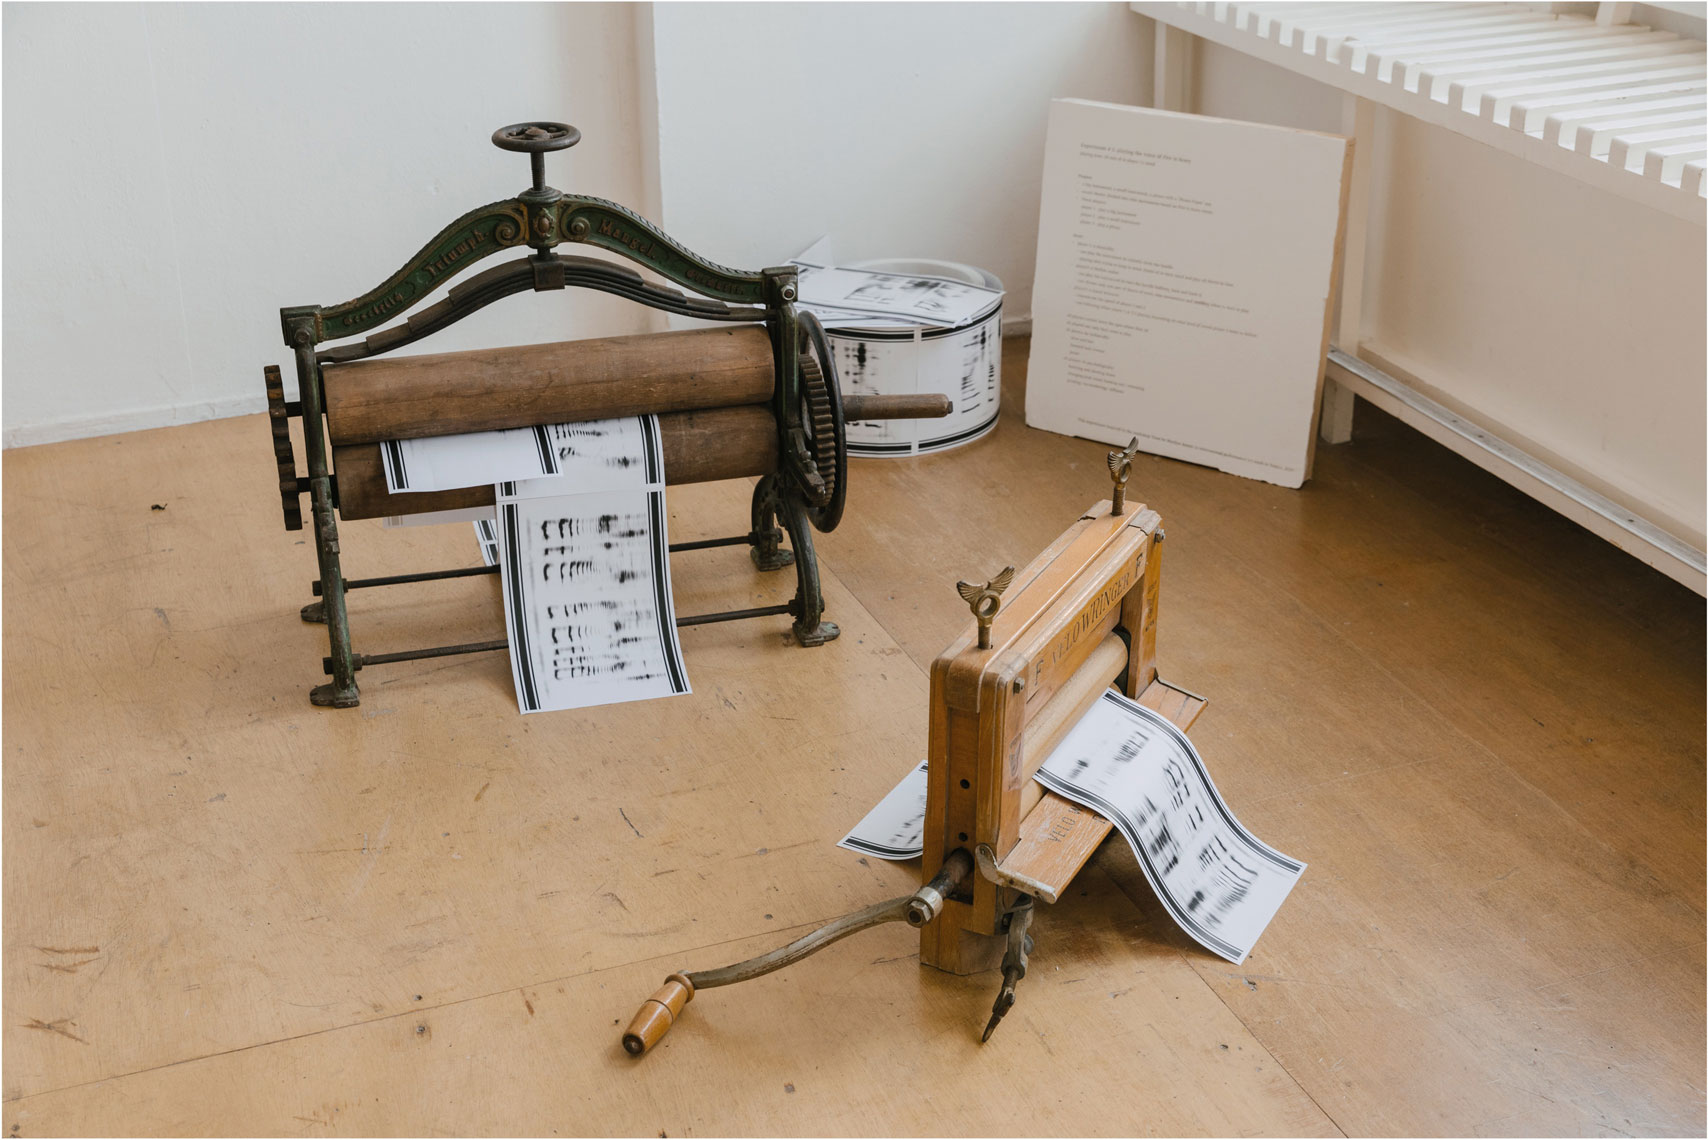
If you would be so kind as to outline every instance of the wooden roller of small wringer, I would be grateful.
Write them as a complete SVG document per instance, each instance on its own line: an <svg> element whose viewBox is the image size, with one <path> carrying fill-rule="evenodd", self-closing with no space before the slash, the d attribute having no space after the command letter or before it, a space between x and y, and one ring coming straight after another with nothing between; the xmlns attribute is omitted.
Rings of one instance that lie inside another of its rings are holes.
<svg viewBox="0 0 1708 1140"><path fill-rule="evenodd" d="M796 310L797 280L793 266L744 273L702 259L620 204L552 189L544 183L544 154L579 142L580 132L566 124L540 122L502 127L491 139L499 148L529 153L534 184L515 198L477 208L451 223L383 284L347 303L281 309L285 343L294 351L300 401L286 401L280 369L269 365L265 376L286 529L302 529L301 494L309 493L319 572L302 619L327 624L330 650L322 665L333 680L310 690L314 704L349 708L359 703L356 671L377 664L505 649L503 639L373 655L353 652L345 597L347 590L494 573L496 568L476 567L350 580L341 574L337 521L491 506L492 486L435 493L388 494L379 449L387 441L656 413L668 484L758 476L746 534L673 545L671 552L747 544L759 570L796 567L797 592L786 604L678 618L685 625L788 614L800 645L819 646L840 632L825 619L811 530L831 531L843 515L847 485L846 421L940 417L952 410L944 396L842 397L827 338L812 314ZM612 293L664 311L731 325L718 328L381 360L375 358L415 342L514 292L560 290L572 285ZM477 260L511 248L532 251L450 288L444 299L379 332ZM554 253L560 243L581 243L618 254L696 295L662 286L610 261ZM300 417L308 474L298 475L289 427Z"/></svg>
<svg viewBox="0 0 1708 1140"><path fill-rule="evenodd" d="M1206 699L1164 682L1157 674L1155 649L1161 543L1164 537L1157 512L1124 501L1137 441L1108 457L1115 488L1111 499L1094 505L1018 575L1011 565L982 586L961 582L957 588L971 608L976 625L938 657L931 668L927 800L921 889L844 916L774 952L721 969L674 973L638 1011L622 1038L628 1053L642 1055L662 1038L699 990L745 981L782 968L858 931L898 919L919 928L921 963L963 976L1001 966L1003 982L983 1036L986 1041L1014 1002L1016 984L1026 973L1035 900L1054 903L1112 828L1109 820L1041 788L1031 777L1084 712L1112 685L1188 730Z"/></svg>

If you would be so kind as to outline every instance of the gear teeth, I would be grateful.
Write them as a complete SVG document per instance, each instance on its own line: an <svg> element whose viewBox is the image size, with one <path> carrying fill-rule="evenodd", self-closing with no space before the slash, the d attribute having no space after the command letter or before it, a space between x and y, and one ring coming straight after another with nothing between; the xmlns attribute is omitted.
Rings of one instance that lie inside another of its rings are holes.
<svg viewBox="0 0 1708 1140"><path fill-rule="evenodd" d="M285 526L287 530L301 530L303 526L300 496L281 373L279 367L270 365L263 369Z"/></svg>
<svg viewBox="0 0 1708 1140"><path fill-rule="evenodd" d="M803 354L800 358L800 369L807 414L811 424L814 459L825 485L824 502L829 503L836 495L836 462L835 421L828 388L818 361Z"/></svg>

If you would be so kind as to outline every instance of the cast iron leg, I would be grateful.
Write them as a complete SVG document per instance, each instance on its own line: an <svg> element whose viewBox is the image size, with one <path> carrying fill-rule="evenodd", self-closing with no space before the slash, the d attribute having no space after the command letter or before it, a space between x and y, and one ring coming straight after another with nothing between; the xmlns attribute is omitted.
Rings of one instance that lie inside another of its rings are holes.
<svg viewBox="0 0 1708 1140"><path fill-rule="evenodd" d="M326 427L320 419L324 413L320 363L314 359L314 324L310 317L300 313L287 323L285 338L297 356L297 390L302 394L302 447L309 461L309 507L314 523L314 552L321 576L321 601L316 615L313 603L302 610L302 620L326 622L326 637L331 649L331 682L309 688L309 700L320 706L341 709L355 708L363 699L355 684L355 658L350 653L350 620L343 610L343 569L338 564L338 522L331 506L331 473L326 466Z"/></svg>
<svg viewBox="0 0 1708 1140"><path fill-rule="evenodd" d="M798 583L793 631L799 644L808 647L819 646L838 637L841 630L834 623L822 620L823 602L810 526L804 506L796 495L785 492L774 497L775 506L788 532L794 549Z"/></svg>
<svg viewBox="0 0 1708 1140"><path fill-rule="evenodd" d="M355 669L351 645L339 555L338 537L328 478L311 479L312 506L323 594L322 602L304 608L303 619L310 620L307 610L318 604L321 608L321 618L327 625L333 678L331 682L313 687L310 694L311 702L321 707L349 708L359 705L359 690L354 678Z"/></svg>
<svg viewBox="0 0 1708 1140"><path fill-rule="evenodd" d="M751 517L752 533L757 536L749 555L761 571L772 571L786 567L795 562L795 553L780 546L780 532L777 527L779 481L775 475L768 475L761 478L754 492Z"/></svg>
<svg viewBox="0 0 1708 1140"><path fill-rule="evenodd" d="M312 687L309 699L319 707L351 708L359 704L339 555L339 546L324 431L320 367L314 353L312 329L306 320L293 321L288 336L294 347L302 405L304 440L308 467L311 511L322 591L321 615L328 629L332 682ZM302 613L303 620L316 620L309 608Z"/></svg>

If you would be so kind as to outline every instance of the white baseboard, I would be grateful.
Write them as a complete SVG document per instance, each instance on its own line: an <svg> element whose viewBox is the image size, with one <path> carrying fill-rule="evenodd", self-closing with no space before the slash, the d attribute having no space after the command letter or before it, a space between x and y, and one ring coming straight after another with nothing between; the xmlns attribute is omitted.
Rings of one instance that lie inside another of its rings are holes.
<svg viewBox="0 0 1708 1140"><path fill-rule="evenodd" d="M1376 365L1331 347L1325 374L1354 393L1611 543L1700 594L1708 594L1708 554L1632 508L1616 502L1512 442L1462 416Z"/></svg>
<svg viewBox="0 0 1708 1140"><path fill-rule="evenodd" d="M179 405L166 405L109 414L67 418L45 423L6 428L0 437L6 449L193 423L213 419L263 412L267 407L264 393Z"/></svg>
<svg viewBox="0 0 1708 1140"><path fill-rule="evenodd" d="M1006 338L1030 336L1032 332L1033 318L1028 315L1021 317L1012 317L1004 316L1002 324L1002 336Z"/></svg>

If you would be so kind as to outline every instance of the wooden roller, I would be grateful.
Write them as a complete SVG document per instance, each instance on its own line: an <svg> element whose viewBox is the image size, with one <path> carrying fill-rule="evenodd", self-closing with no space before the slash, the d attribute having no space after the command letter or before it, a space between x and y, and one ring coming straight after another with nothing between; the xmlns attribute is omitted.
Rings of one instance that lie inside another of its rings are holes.
<svg viewBox="0 0 1708 1140"><path fill-rule="evenodd" d="M763 326L745 326L592 339L551 344L359 361L324 366L328 434L335 446L636 415L752 405L769 401L774 388L772 342Z"/></svg>
<svg viewBox="0 0 1708 1140"><path fill-rule="evenodd" d="M778 436L772 411L763 405L659 414L660 441L667 483L675 485L763 475L777 470ZM385 517L494 505L495 496L492 484L446 491L390 494L387 485L378 443L334 447L333 452L341 516L346 519Z"/></svg>
<svg viewBox="0 0 1708 1140"><path fill-rule="evenodd" d="M760 476L776 471L778 463L778 435L774 416L767 406L748 406L661 414L658 418L667 484L675 485ZM389 493L378 443L339 445L332 450L343 519L387 517L490 506L495 503L494 488L489 485L434 492ZM845 401L847 419L923 418L947 414L949 400L939 395L916 396L848 396Z"/></svg>

